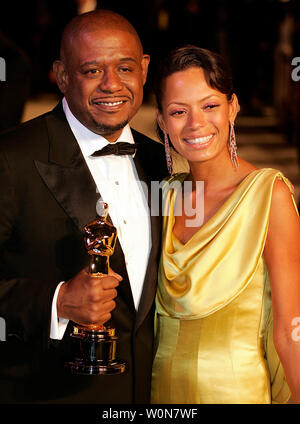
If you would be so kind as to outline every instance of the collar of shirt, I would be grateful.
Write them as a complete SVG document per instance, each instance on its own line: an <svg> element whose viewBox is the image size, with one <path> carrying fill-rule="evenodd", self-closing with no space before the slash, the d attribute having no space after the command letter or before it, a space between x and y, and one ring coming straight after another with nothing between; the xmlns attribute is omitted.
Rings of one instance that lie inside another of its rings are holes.
<svg viewBox="0 0 300 424"><path fill-rule="evenodd" d="M84 156L88 157L96 151L101 149L110 143L104 137L93 132L86 127L75 117L71 111L65 98L63 98L62 103L64 112L67 120L75 137ZM134 140L128 123L123 129L121 135L115 142L127 142L133 144ZM94 157L90 159L98 159Z"/></svg>

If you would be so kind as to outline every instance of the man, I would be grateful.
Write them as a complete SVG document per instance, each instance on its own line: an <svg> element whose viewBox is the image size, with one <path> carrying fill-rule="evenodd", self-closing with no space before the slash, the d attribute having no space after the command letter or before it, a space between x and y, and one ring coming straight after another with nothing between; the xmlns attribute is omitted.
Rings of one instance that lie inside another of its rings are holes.
<svg viewBox="0 0 300 424"><path fill-rule="evenodd" d="M149 56L144 54L139 38L131 24L121 16L109 11L99 10L75 17L67 26L62 37L60 60L55 62L54 70L59 88L64 95L63 101L53 111L24 124L13 131L2 135L0 142L0 276L0 316L6 320L6 341L0 343L0 402L105 403L145 403L149 401L152 358L153 330L153 303L155 294L160 232L159 218L151 215L139 180L150 186L151 180L160 180L167 174L161 145L130 129L128 123L141 105L149 60ZM64 361L69 358L72 351L69 334L72 330L72 322L106 324L116 328L119 338L119 355L126 363L126 370L123 374L108 376L70 375L64 368ZM83 242L82 227L95 218L99 194L109 205L110 218L118 230L118 240L114 254L110 259L111 270L107 277L91 277L87 272L88 256ZM120 141L137 144L135 156L92 156L94 152Z"/></svg>

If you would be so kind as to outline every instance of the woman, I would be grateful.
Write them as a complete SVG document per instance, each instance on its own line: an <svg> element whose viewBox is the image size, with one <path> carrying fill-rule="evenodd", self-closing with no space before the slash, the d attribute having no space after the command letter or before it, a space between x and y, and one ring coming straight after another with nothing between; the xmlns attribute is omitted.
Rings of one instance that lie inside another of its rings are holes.
<svg viewBox="0 0 300 424"><path fill-rule="evenodd" d="M156 351L153 370L152 403L283 403L288 401L291 391L295 402L300 402L300 344L297 329L300 313L300 227L291 184L279 171L272 169L259 169L237 156L234 125L239 107L237 98L232 89L231 78L225 65L219 55L194 46L188 46L173 51L163 62L157 87L158 123L164 135L168 165L172 171L168 147L169 139L177 152L189 161L190 173L173 175L165 185L163 191L169 214L165 213L163 228L163 241L156 306L157 312ZM185 188L183 182L190 182L191 190L181 188ZM204 203L204 213L199 210Z"/></svg>

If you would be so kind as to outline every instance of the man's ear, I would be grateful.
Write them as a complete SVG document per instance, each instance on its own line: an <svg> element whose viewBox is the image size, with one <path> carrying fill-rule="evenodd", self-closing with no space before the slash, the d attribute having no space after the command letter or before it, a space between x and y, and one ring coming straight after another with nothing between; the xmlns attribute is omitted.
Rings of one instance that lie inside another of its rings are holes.
<svg viewBox="0 0 300 424"><path fill-rule="evenodd" d="M144 53L141 64L142 70L142 74L143 86L145 83L147 78L148 68L150 61L150 56L145 54Z"/></svg>
<svg viewBox="0 0 300 424"><path fill-rule="evenodd" d="M157 108L156 115L157 122L161 130L165 133L167 133L166 127L164 122L163 117L160 111Z"/></svg>
<svg viewBox="0 0 300 424"><path fill-rule="evenodd" d="M235 121L238 111L239 113L240 107L238 100L238 99L235 93L234 92L231 99L229 102L229 121L233 123Z"/></svg>
<svg viewBox="0 0 300 424"><path fill-rule="evenodd" d="M65 64L61 61L60 60L56 60L53 64L53 71L55 75L57 84L60 90L63 94L65 94L68 88L68 74L66 70Z"/></svg>

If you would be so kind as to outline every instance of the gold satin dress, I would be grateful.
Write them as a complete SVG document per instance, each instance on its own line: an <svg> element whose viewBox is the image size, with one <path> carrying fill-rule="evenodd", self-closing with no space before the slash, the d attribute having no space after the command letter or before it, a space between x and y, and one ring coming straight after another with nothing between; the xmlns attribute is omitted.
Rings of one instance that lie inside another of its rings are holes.
<svg viewBox="0 0 300 424"><path fill-rule="evenodd" d="M267 232L273 185L277 177L288 185L293 198L293 188L289 181L277 170L266 168L251 172L240 184L213 217L200 228L185 245L173 235L175 190L169 191L166 183L163 189L166 209L170 204L170 214L163 219L163 241L156 301L156 343L152 382L152 403L187 404L255 404L284 403L288 401L290 393L281 364L274 347L272 333L273 328L271 295L268 271L263 257L263 253ZM183 181L188 174L178 174L167 182Z"/></svg>

